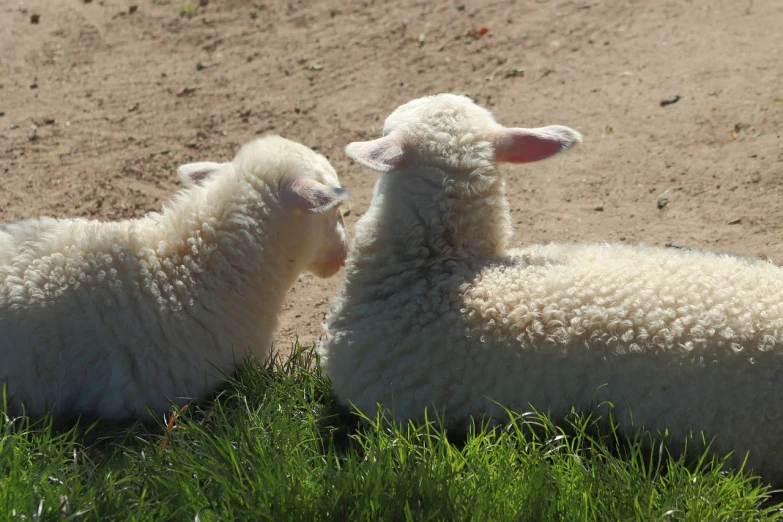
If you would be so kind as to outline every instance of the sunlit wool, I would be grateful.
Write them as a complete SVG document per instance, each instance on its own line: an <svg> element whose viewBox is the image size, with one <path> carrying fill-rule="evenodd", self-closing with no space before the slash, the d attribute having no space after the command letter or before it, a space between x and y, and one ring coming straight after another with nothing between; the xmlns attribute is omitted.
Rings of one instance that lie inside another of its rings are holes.
<svg viewBox="0 0 783 522"><path fill-rule="evenodd" d="M377 182L370 208L358 222L347 264L345 282L327 318L328 339L320 347L323 364L340 399L372 416L380 403L400 420L421 420L427 406L444 413L448 425L462 427L470 417L505 419L504 406L521 413L533 406L560 419L572 408L605 412L610 401L622 429L668 429L671 441L683 441L689 434L704 431L719 453L735 451L735 466L750 450L750 466L773 481L783 476L783 269L766 262L720 254L606 244L533 246L509 251L510 215L496 161L534 161L579 141L579 134L563 127L524 130L501 127L488 112L462 97L441 95L415 100L397 109L386 121L382 139L348 145L346 152L358 162L385 172Z"/></svg>
<svg viewBox="0 0 783 522"><path fill-rule="evenodd" d="M334 274L345 261L347 240L338 204L347 197L329 161L302 145L274 136L249 142L230 163L198 163L181 166L178 173L187 187L159 212L138 219L117 222L40 218L0 226L0 386L5 385L11 411L39 415L51 410L56 415L85 413L106 418L147 417L148 409L158 413L203 395L220 383L249 352L260 358L269 356L273 334L285 294L302 271L309 270L322 277Z"/></svg>

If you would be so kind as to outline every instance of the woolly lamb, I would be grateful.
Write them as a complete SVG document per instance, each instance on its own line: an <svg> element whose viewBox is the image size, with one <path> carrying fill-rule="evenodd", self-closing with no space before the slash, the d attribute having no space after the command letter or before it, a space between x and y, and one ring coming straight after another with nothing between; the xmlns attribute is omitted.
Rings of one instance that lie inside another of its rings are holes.
<svg viewBox="0 0 783 522"><path fill-rule="evenodd" d="M6 384L10 410L38 416L50 410L55 416L84 414L116 419L165 412L173 401L202 397L232 372L248 351L259 358L267 357L284 296L302 271L308 270L323 278L332 275L345 263L347 239L338 205L347 198L329 161L304 146L274 135L245 144L231 163L199 163L181 166L178 173L187 188L157 212L139 219L118 222L41 218L0 226L0 388Z"/></svg>
<svg viewBox="0 0 783 522"><path fill-rule="evenodd" d="M546 158L581 140L578 132L558 126L535 129L504 128L489 113L463 97L446 94L415 100L398 108L386 121L381 139L348 145L345 153L358 162L382 172L369 209L358 222L347 263L345 282L327 318L328 337L318 350L338 397L372 416L379 403L399 420L420 419L426 406L444 412L448 425L462 427L469 418L505 417L503 407L525 412L530 405L561 419L572 406L585 410L610 400L615 406L614 415L624 430L668 428L673 441L684 441L691 431L717 437L713 449L723 453L735 450L734 465L750 450L749 465L764 476L782 478L783 461L783 269L759 260L707 253L606 244L575 246L551 245L506 251L512 228L504 188L494 162L527 162Z"/></svg>

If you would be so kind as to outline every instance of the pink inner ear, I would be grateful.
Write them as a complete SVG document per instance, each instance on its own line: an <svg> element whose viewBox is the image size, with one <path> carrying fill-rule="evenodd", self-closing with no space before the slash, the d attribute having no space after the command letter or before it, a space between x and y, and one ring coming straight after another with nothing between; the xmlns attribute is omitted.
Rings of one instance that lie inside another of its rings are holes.
<svg viewBox="0 0 783 522"><path fill-rule="evenodd" d="M181 180L185 182L186 186L203 185L203 182L215 174L222 168L230 164L226 163L222 164L211 162L198 162L180 166L178 170L178 174Z"/></svg>
<svg viewBox="0 0 783 522"><path fill-rule="evenodd" d="M402 166L406 162L405 150L401 139L396 134L391 134L375 140L363 142L356 142L348 144L345 149L347 155L359 163L371 168L382 172L386 172Z"/></svg>
<svg viewBox="0 0 783 522"><path fill-rule="evenodd" d="M300 178L291 183L290 190L297 196L293 198L293 206L304 212L311 212L316 208L326 205L329 201L328 194L323 190L321 185L314 180L307 178Z"/></svg>
<svg viewBox="0 0 783 522"><path fill-rule="evenodd" d="M552 126L536 129L525 129L519 128L503 129L497 132L494 138L495 148L495 160L501 162L524 163L538 161L549 157L570 147L574 142L579 140L579 134L566 127L558 126Z"/></svg>
<svg viewBox="0 0 783 522"><path fill-rule="evenodd" d="M188 174L188 177L193 184L200 185L202 181L207 178L211 171L205 169L203 170L196 171Z"/></svg>
<svg viewBox="0 0 783 522"><path fill-rule="evenodd" d="M284 202L291 207L296 208L306 213L322 213L327 211L348 198L348 194L345 189L329 187L309 178L300 178L295 180L286 182L284 186L283 194Z"/></svg>

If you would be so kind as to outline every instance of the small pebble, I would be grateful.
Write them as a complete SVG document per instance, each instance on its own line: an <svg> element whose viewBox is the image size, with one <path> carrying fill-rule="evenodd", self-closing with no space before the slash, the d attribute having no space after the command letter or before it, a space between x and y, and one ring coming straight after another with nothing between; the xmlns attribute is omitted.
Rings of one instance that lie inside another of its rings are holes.
<svg viewBox="0 0 783 522"><path fill-rule="evenodd" d="M33 24L39 24L40 20L40 14L32 14L30 18L30 23Z"/></svg>
<svg viewBox="0 0 783 522"><path fill-rule="evenodd" d="M679 95L675 95L661 101L660 104L662 107L676 103L680 100L680 96Z"/></svg>

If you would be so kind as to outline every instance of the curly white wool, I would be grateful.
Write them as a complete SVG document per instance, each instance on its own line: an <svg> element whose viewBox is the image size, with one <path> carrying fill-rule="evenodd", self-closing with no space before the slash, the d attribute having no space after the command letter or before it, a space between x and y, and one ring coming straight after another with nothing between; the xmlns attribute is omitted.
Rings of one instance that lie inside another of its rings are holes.
<svg viewBox="0 0 783 522"><path fill-rule="evenodd" d="M40 218L0 226L0 386L6 385L11 412L97 415L105 418L146 417L149 412L165 412L171 405L203 396L231 373L247 352L264 359L270 354L273 333L285 293L304 269L326 278L340 269L347 253L347 240L338 204L347 198L329 161L304 146L273 135L246 144L231 163L197 163L180 167L179 173L187 188L165 205L161 213L152 213L140 219L117 222Z"/></svg>
<svg viewBox="0 0 783 522"><path fill-rule="evenodd" d="M487 112L461 97L441 95L413 101L397 109L386 122L384 138L348 146L346 152L358 161L387 172L378 180L370 208L358 224L347 263L345 282L327 318L328 339L318 349L338 397L372 416L379 404L392 410L397 420L420 419L426 406L442 410L449 425L463 426L468 418L505 417L503 407L525 412L531 405L560 419L572 408L589 409L610 401L623 429L668 429L672 441L682 441L692 432L716 437L713 450L735 452L734 465L750 450L749 466L773 481L783 478L783 397L779 390L783 377L783 269L762 261L708 253L606 244L534 246L519 250L506 250L510 229L507 202L493 161L526 161L562 150L580 137L559 126L555 131L504 129Z"/></svg>

